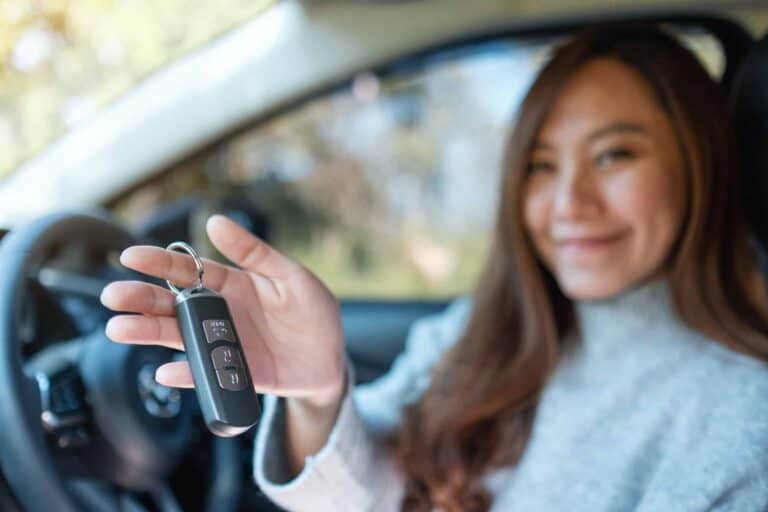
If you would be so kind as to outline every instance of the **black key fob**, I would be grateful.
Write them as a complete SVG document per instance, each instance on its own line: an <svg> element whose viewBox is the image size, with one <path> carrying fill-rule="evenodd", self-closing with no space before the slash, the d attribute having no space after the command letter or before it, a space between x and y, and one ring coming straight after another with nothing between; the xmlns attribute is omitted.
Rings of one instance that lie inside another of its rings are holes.
<svg viewBox="0 0 768 512"><path fill-rule="evenodd" d="M195 386L195 390L206 425L213 434L224 437L236 436L248 430L258 422L261 414L261 408L258 396L253 387L248 368L237 333L226 302L217 292L201 286L179 290L169 282L169 286L176 292L176 315ZM191 248L183 243L184 248L195 258L202 286L202 263ZM177 242L168 247L180 247L182 243Z"/></svg>

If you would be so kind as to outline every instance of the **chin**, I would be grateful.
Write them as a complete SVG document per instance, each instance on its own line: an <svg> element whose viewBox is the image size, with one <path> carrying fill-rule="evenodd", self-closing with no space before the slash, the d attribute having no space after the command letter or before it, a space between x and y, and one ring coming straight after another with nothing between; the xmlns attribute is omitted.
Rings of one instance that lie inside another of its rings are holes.
<svg viewBox="0 0 768 512"><path fill-rule="evenodd" d="M621 292L629 283L619 280L615 280L608 277L604 275L582 276L574 276L561 274L557 276L557 281L560 288L565 296L572 300L599 300L611 298Z"/></svg>

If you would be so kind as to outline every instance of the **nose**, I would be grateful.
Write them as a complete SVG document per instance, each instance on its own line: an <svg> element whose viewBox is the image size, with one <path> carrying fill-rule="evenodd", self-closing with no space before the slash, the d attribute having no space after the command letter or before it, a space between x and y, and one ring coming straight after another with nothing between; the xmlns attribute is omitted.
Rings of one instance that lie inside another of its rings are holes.
<svg viewBox="0 0 768 512"><path fill-rule="evenodd" d="M597 181L587 168L575 164L557 174L557 179L553 209L555 217L561 220L571 220L587 218L599 214L601 210L601 203L599 187Z"/></svg>

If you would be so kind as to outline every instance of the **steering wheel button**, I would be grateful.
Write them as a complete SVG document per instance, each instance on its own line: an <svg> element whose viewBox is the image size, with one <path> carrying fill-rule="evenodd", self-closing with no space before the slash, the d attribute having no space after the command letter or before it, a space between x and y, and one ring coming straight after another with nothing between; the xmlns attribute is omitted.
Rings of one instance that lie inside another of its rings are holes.
<svg viewBox="0 0 768 512"><path fill-rule="evenodd" d="M211 356L215 370L221 370L228 367L232 367L243 368L242 360L239 352L236 348L228 346L220 346L211 351Z"/></svg>
<svg viewBox="0 0 768 512"><path fill-rule="evenodd" d="M242 368L237 368L231 367L216 371L217 376L220 387L227 390L236 391L244 389L247 385L247 378L246 378Z"/></svg>
<svg viewBox="0 0 768 512"><path fill-rule="evenodd" d="M210 319L202 321L203 328L207 342L212 343L216 341L225 341L234 342L236 341L234 337L233 330L229 321L225 320Z"/></svg>

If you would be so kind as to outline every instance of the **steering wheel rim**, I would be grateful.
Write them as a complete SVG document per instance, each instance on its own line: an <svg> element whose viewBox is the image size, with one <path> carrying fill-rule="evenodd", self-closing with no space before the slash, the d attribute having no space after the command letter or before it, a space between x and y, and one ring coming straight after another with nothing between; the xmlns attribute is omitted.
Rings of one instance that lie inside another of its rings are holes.
<svg viewBox="0 0 768 512"><path fill-rule="evenodd" d="M18 338L19 316L24 299L27 279L44 260L48 251L57 244L71 242L75 240L88 242L90 248L109 250L120 250L137 243L135 237L104 213L59 212L45 216L13 230L0 243L0 268L5 269L5 276L0 281L0 387L3 391L0 395L0 447L0 467L16 497L25 509L70 512L83 511L82 505L69 490L47 445L46 434L41 423L42 404L38 382L24 372L21 345Z"/></svg>

